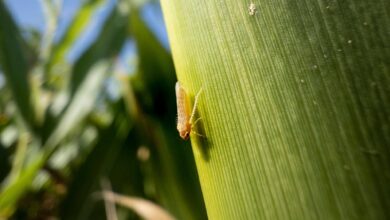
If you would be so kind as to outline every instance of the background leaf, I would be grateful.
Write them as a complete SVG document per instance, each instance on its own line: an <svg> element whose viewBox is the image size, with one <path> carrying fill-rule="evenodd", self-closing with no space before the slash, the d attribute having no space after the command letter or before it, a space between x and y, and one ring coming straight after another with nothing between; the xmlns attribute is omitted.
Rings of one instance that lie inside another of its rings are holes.
<svg viewBox="0 0 390 220"><path fill-rule="evenodd" d="M108 68L108 63L102 62L97 64L90 72L89 77L79 89L64 115L59 122L58 127L56 127L51 135L32 163L28 165L26 169L22 171L18 178L14 180L6 187L2 191L0 195L0 215L5 216L8 211L20 197L30 186L34 178L46 162L55 149L71 130L90 112L98 93L98 92Z"/></svg>
<svg viewBox="0 0 390 220"><path fill-rule="evenodd" d="M175 128L176 112L176 108L174 92L174 86L176 79L173 64L170 55L153 34L142 19L141 15L143 11L134 11L131 16L131 20L132 32L135 39L139 55L140 69L140 73L137 77L144 84L142 90L134 85L136 94L143 94L137 99L140 103L140 108L143 112L136 118L141 118L144 120L139 121L139 136L143 137L141 143L151 148L151 160L153 168L153 176L158 183L157 194L165 208L178 219L206 219L206 214L201 191L192 153L189 145L180 139ZM145 93L149 95L153 101L149 103L146 100Z"/></svg>
<svg viewBox="0 0 390 220"><path fill-rule="evenodd" d="M102 0L89 0L84 2L81 8L78 12L74 17L71 22L64 34L56 44L53 49L52 53L52 57L47 67L46 73L52 75L58 69L53 69L56 65L60 65L66 62L66 55L71 48L84 31L87 25L95 13L97 8L105 1ZM63 74L60 76L64 78Z"/></svg>
<svg viewBox="0 0 390 220"><path fill-rule="evenodd" d="M20 112L27 124L33 128L38 124L35 118L35 112L31 90L29 74L30 65L27 60L27 48L9 12L5 6L3 1L0 1L0 62L1 68L5 75L6 76L7 84L10 88L13 94L14 99Z"/></svg>
<svg viewBox="0 0 390 220"><path fill-rule="evenodd" d="M91 47L86 50L83 54L77 61L74 66L71 77L70 82L71 80L70 88L71 94L74 94L78 87L84 79L86 75L87 70L91 67L92 64L100 60L114 57L119 51L122 46L127 35L128 28L129 4L125 1L121 0L121 5L114 7L103 26L100 32L101 34Z"/></svg>
<svg viewBox="0 0 390 220"><path fill-rule="evenodd" d="M130 123L126 117L126 115L121 114L117 114L111 125L106 128L99 130L99 139L93 149L86 158L84 163L79 167L69 188L69 192L62 205L61 218L64 219L83 219L90 218L91 213L96 202L91 195L99 191L99 181L111 172L115 162L123 148L130 128ZM121 103L117 103L117 108L121 108Z"/></svg>

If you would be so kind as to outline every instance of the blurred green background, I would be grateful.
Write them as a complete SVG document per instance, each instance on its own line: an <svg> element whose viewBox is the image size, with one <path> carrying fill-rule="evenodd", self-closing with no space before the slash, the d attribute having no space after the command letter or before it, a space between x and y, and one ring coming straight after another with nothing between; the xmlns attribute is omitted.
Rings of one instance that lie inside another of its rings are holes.
<svg viewBox="0 0 390 220"><path fill-rule="evenodd" d="M0 201L0 218L25 219L106 219L106 212L101 194L103 182L108 182L114 192L130 198L142 198L157 204L177 219L207 219L191 148L188 143L181 140L176 131L174 86L176 79L159 1L96 0L72 1L49 0L17 1L0 1L0 177L1 182ZM139 215L130 209L117 206L118 219L138 219Z"/></svg>

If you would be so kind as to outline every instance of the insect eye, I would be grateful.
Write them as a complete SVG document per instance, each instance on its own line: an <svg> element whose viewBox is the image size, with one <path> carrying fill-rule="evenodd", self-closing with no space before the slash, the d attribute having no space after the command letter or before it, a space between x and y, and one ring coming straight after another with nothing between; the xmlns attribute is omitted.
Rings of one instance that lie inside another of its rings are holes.
<svg viewBox="0 0 390 220"><path fill-rule="evenodd" d="M185 139L188 139L189 137L189 133L187 131L185 134Z"/></svg>

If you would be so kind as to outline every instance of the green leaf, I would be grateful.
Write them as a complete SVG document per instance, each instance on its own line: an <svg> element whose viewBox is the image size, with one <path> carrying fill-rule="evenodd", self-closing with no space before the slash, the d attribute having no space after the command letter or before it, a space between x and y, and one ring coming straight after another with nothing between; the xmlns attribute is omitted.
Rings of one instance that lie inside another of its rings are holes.
<svg viewBox="0 0 390 220"><path fill-rule="evenodd" d="M6 7L4 1L0 1L0 64L6 78L6 83L12 91L14 99L23 118L30 127L34 127L36 125L34 104L32 100L31 91L30 80L28 72L30 67L27 58L26 45L21 36L10 13L9 12Z"/></svg>
<svg viewBox="0 0 390 220"><path fill-rule="evenodd" d="M157 38L147 25L140 15L141 12L134 10L131 16L131 33L134 38L136 42L138 55L139 55L140 67L142 72L140 76L147 85L149 90L154 93L158 90L162 90L169 91L171 87L170 86L174 85L176 81L176 78L172 58L170 53L165 49ZM152 7L153 3L147 6Z"/></svg>
<svg viewBox="0 0 390 220"><path fill-rule="evenodd" d="M13 206L28 188L39 170L40 170L54 151L71 130L75 128L93 108L94 104L110 66L110 62L106 61L101 61L94 66L87 75L87 77L74 96L74 97L63 115L60 119L58 124L46 142L42 149L37 155L38 159L34 160L32 163L27 165L25 170L21 171L20 175L3 188L0 194L0 216L5 216L9 213Z"/></svg>
<svg viewBox="0 0 390 220"><path fill-rule="evenodd" d="M203 219L207 218L205 210L201 191L192 153L190 147L178 137L175 127L176 113L174 93L174 86L176 80L173 63L170 53L164 48L139 15L138 11L134 11L131 15L131 21L132 33L135 39L139 56L140 70L139 79L145 85L146 89L140 92L143 95L139 97L139 101L142 105L141 110L150 115L142 113L137 117L139 121L138 125L141 130L141 134L147 135L144 139L145 145L151 147L152 155L155 155L152 161L153 171L152 175L157 184L156 190L158 195L159 201L167 210L179 219ZM152 105L146 105L145 97L145 93L150 93L152 100ZM158 118L159 122L155 122L154 118Z"/></svg>
<svg viewBox="0 0 390 220"><path fill-rule="evenodd" d="M25 159L27 150L28 142L30 138L31 138L27 132L22 132L19 136L18 142L16 148L14 155L13 161L12 168L9 174L9 181L13 181L14 179L18 178L23 168L23 163Z"/></svg>
<svg viewBox="0 0 390 220"><path fill-rule="evenodd" d="M114 9L103 27L102 33L96 41L82 56L76 63L72 73L71 84L71 93L69 101L62 113L54 122L54 126L50 126L48 130L47 139L45 137L43 149L37 156L41 157L32 164L27 165L27 169L21 172L20 176L9 184L4 187L0 195L0 213L5 213L11 209L15 203L23 194L28 188L37 173L61 142L84 118L93 108L97 97L100 93L102 85L111 64L111 59L119 50L122 45L126 35L128 16L128 6L124 2Z"/></svg>
<svg viewBox="0 0 390 220"><path fill-rule="evenodd" d="M77 89L86 76L88 69L96 62L103 59L109 58L113 58L118 53L122 46L125 40L127 35L128 27L129 5L127 1L121 0L118 4L113 10L105 22L98 39L94 43L87 51L86 50L77 62L76 62L70 77L70 86L71 94L73 94Z"/></svg>
<svg viewBox="0 0 390 220"><path fill-rule="evenodd" d="M98 38L95 41L81 56L74 65L71 73L68 77L67 81L69 81L69 91L70 95L68 95L69 99L71 100L81 84L85 81L91 67L98 62L107 59L113 59L114 57L119 51L124 42L128 25L128 10L126 10L126 5L120 5L123 7L118 6L114 8L109 16L106 20L100 33ZM63 109L60 116L49 115L52 117L47 117L44 126L43 133L44 141L50 136L53 129L58 123L58 119L64 111Z"/></svg>
<svg viewBox="0 0 390 220"><path fill-rule="evenodd" d="M110 61L100 61L93 66L86 76L86 77L71 100L69 105L60 119L58 124L56 128L51 134L45 144L46 150L56 147L69 132L78 125L83 118L89 114L94 107L95 101L99 94L102 88L103 83L106 78L107 74L110 69L111 63Z"/></svg>
<svg viewBox="0 0 390 220"><path fill-rule="evenodd" d="M25 192L27 188L28 188L38 172L44 164L48 157L48 155L43 152L40 153L34 161L33 163L29 164L29 166L20 174L18 178L2 190L0 194L0 218L6 218L13 212L14 206L16 202Z"/></svg>
<svg viewBox="0 0 390 220"><path fill-rule="evenodd" d="M390 196L390 156L388 148L390 144L390 85L389 18L384 1L324 1L254 0L258 12L252 16L248 12L249 2L245 0L209 1L161 0L178 78L191 98L202 86L203 92L199 98L198 112L202 120L194 129L198 131L204 127L205 140L192 134L192 144L209 219L385 219L389 218Z"/></svg>
<svg viewBox="0 0 390 220"><path fill-rule="evenodd" d="M94 202L91 198L94 191L98 191L98 187L100 179L108 174L111 170L114 164L118 162L119 154L124 148L127 148L133 144L126 141L131 125L130 121L124 111L118 111L112 123L106 128L99 130L97 143L74 174L74 178L69 187L68 192L61 206L61 219L89 219L93 205L90 204ZM123 109L122 103L114 105L116 106L115 110ZM127 160L133 159L127 155ZM127 167L127 171L131 168ZM126 174L122 173L122 177Z"/></svg>
<svg viewBox="0 0 390 220"><path fill-rule="evenodd" d="M81 35L84 31L87 25L95 13L97 9L104 1L102 0L89 0L85 1L81 8L77 13L72 20L65 33L54 47L52 52L52 56L48 64L47 69L47 74L53 75L57 71L54 66L66 63L66 57L65 57L68 52L73 46L76 41Z"/></svg>

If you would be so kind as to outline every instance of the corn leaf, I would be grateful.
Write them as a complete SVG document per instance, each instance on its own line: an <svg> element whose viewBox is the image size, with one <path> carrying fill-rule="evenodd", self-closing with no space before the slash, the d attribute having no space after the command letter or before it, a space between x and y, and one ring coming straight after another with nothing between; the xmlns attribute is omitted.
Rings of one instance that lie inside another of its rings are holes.
<svg viewBox="0 0 390 220"><path fill-rule="evenodd" d="M388 147L390 143L390 61L389 38L390 28L387 1L376 1L254 0L251 14L247 0L205 1L161 0L178 78L192 98L202 86L203 92L199 98L198 115L203 119L193 128L200 131L203 125L206 139L192 135L192 144L209 219L385 219L389 218L390 196L390 156Z"/></svg>
<svg viewBox="0 0 390 220"><path fill-rule="evenodd" d="M53 49L52 53L52 57L47 67L47 73L51 75L53 69L56 65L66 63L66 57L65 57L68 52L72 47L76 41L82 34L88 24L99 6L105 1L101 0L89 0L84 2L81 8L74 17L71 22L64 34L56 44Z"/></svg>
<svg viewBox="0 0 390 220"><path fill-rule="evenodd" d="M3 71L7 81L7 85L11 89L14 99L23 118L29 127L35 127L36 123L35 116L35 111L31 94L32 94L29 80L29 64L27 60L26 45L21 36L10 13L6 7L4 1L0 1L0 64L2 71Z"/></svg>
<svg viewBox="0 0 390 220"><path fill-rule="evenodd" d="M94 147L75 174L75 178L70 185L68 193L61 206L61 219L89 219L94 206L92 204L96 202L91 197L93 193L99 191L99 181L111 171L113 165L117 160L122 149L128 147L128 145L124 144L128 135L131 124L128 118L126 118L126 114L117 114L109 127L99 130L99 139ZM121 103L116 104L116 109L120 109ZM127 160L129 155L127 153ZM122 178L124 175L122 172Z"/></svg>
<svg viewBox="0 0 390 220"><path fill-rule="evenodd" d="M80 57L75 63L71 73L68 77L69 83L69 94L70 100L73 98L79 87L85 81L88 76L90 68L98 62L107 60L108 59L113 59L123 44L127 33L128 23L128 10L118 7L113 8L105 22L100 32L99 36L95 41ZM47 117L44 125L43 134L44 140L47 140L53 130L57 125L60 117L66 112L67 105L64 109L59 116L48 115L52 117Z"/></svg>
<svg viewBox="0 0 390 220"><path fill-rule="evenodd" d="M70 87L71 94L74 94L78 87L86 77L87 70L96 62L108 58L113 58L119 51L123 44L125 40L127 35L128 27L129 5L127 1L121 0L119 4L113 9L104 24L101 31L99 37L90 48L88 48L78 60L75 64L70 77L71 82Z"/></svg>
<svg viewBox="0 0 390 220"><path fill-rule="evenodd" d="M98 95L109 66L109 62L101 62L91 69L87 79L79 89L73 98L71 103L51 135L34 161L28 165L26 169L22 171L18 177L3 188L0 194L0 216L7 216L15 203L27 190L34 178L58 145L75 126L79 124L83 119L92 109L94 105L93 105Z"/></svg>
<svg viewBox="0 0 390 220"><path fill-rule="evenodd" d="M177 134L175 127L176 114L174 93L173 89L176 79L172 61L169 53L161 44L140 16L140 12L134 11L131 16L131 21L132 33L136 42L138 51L140 58L140 73L139 77L145 85L148 90L142 92L144 95L148 91L154 101L152 105L142 105L141 109L159 119L159 123L144 115L138 116L143 118L140 123L145 122L142 134L148 134L148 137L144 137L146 146L152 147L152 153L156 157L152 160L153 166L153 176L159 184L156 190L162 203L167 210L179 219L203 219L207 218L205 211L202 195L192 153L188 144L181 140ZM140 97L142 104L145 97Z"/></svg>

